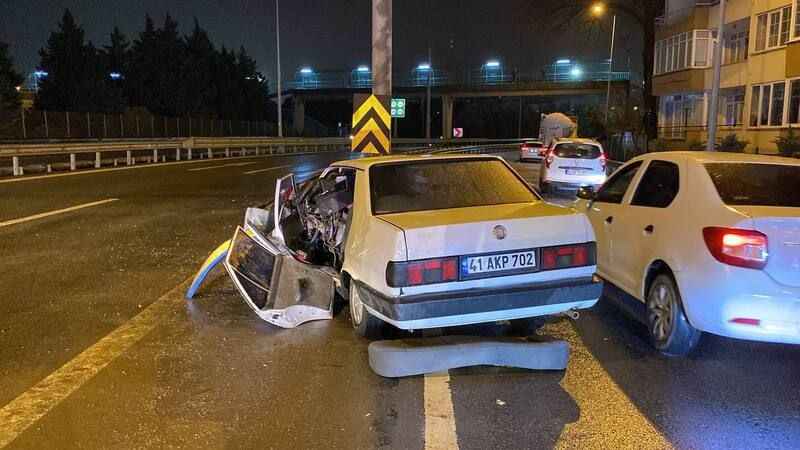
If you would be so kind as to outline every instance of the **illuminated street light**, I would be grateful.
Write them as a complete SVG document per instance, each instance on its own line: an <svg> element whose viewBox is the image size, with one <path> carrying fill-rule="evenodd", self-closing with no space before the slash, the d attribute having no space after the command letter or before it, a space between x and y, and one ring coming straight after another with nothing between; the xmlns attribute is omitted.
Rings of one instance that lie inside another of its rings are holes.
<svg viewBox="0 0 800 450"><path fill-rule="evenodd" d="M362 65L363 66L359 66L356 70L359 72L365 73L370 71L369 67Z"/></svg>
<svg viewBox="0 0 800 450"><path fill-rule="evenodd" d="M573 78L577 79L581 77L583 73L582 69L580 67L576 66L571 69L570 74Z"/></svg>
<svg viewBox="0 0 800 450"><path fill-rule="evenodd" d="M428 63L421 63L417 66L417 70L426 71L431 69L431 65Z"/></svg>
<svg viewBox="0 0 800 450"><path fill-rule="evenodd" d="M122 77L121 73L117 72L111 72L109 75L110 78L114 80L117 80L122 78Z"/></svg>
<svg viewBox="0 0 800 450"><path fill-rule="evenodd" d="M590 10L592 15L596 17L600 17L604 15L606 11L606 5L603 3L599 2L592 5Z"/></svg>
<svg viewBox="0 0 800 450"><path fill-rule="evenodd" d="M500 62L496 60L491 60L485 63L485 67L490 68L497 68L500 66Z"/></svg>
<svg viewBox="0 0 800 450"><path fill-rule="evenodd" d="M556 64L562 65L566 64L570 64L571 62L571 60L569 59L560 59L556 61Z"/></svg>
<svg viewBox="0 0 800 450"><path fill-rule="evenodd" d="M307 67L304 67L300 69L300 73L303 74L309 74L313 73L313 70L311 68Z"/></svg>
<svg viewBox="0 0 800 450"><path fill-rule="evenodd" d="M36 70L34 73L35 76L39 78L48 76L48 72L40 70Z"/></svg>

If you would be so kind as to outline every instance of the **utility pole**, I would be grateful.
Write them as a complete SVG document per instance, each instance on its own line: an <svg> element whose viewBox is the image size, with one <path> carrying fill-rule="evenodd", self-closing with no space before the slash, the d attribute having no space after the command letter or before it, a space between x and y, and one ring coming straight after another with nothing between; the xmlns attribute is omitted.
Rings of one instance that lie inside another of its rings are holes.
<svg viewBox="0 0 800 450"><path fill-rule="evenodd" d="M725 11L725 0L720 0L719 5L719 21L717 35L713 56L713 78L711 94L709 102L707 123L708 127L708 137L706 151L716 151L716 146L717 124L718 118L719 96L721 73L721 62L723 39Z"/></svg>
<svg viewBox="0 0 800 450"><path fill-rule="evenodd" d="M612 70L614 55L614 43L615 39L616 19L616 14L614 14L612 21L612 29L610 49L609 68L608 72L607 89L605 112L605 121L606 127L608 127L609 117L610 100L611 90L611 82Z"/></svg>
<svg viewBox="0 0 800 450"><path fill-rule="evenodd" d="M431 89L432 77L434 72L432 62L432 53L430 45L428 48L428 65L429 65L427 77L426 98L426 139L431 139Z"/></svg>
<svg viewBox="0 0 800 450"><path fill-rule="evenodd" d="M280 54L280 36L279 13L279 0L275 0L276 18L276 36L277 58L277 104L278 126L278 137L283 137L282 105L281 79Z"/></svg>
<svg viewBox="0 0 800 450"><path fill-rule="evenodd" d="M372 94L378 96L392 96L392 0L372 0L372 69L373 81Z"/></svg>

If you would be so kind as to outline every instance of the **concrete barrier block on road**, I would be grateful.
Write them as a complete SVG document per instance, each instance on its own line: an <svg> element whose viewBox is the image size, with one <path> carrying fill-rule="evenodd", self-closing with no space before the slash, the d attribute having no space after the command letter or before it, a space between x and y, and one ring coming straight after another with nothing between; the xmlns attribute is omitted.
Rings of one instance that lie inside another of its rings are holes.
<svg viewBox="0 0 800 450"><path fill-rule="evenodd" d="M482 365L513 367L535 370L564 370L567 366L569 355L569 346L565 341L532 342L524 339L506 338L488 338L469 336L443 336L439 337L378 341L370 343L368 350L370 367L379 375L392 378L418 375L437 372L455 368Z"/></svg>

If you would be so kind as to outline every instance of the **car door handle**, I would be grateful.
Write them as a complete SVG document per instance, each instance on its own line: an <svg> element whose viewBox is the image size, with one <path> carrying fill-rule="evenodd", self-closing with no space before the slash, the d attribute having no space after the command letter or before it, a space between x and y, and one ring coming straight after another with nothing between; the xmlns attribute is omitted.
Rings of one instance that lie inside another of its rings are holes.
<svg viewBox="0 0 800 450"><path fill-rule="evenodd" d="M652 224L647 226L644 229L644 233L647 235L649 235L653 233L654 231L654 227Z"/></svg>
<svg viewBox="0 0 800 450"><path fill-rule="evenodd" d="M607 218L606 216L605 222L606 224L610 224L612 223L614 219L613 216L608 216Z"/></svg>

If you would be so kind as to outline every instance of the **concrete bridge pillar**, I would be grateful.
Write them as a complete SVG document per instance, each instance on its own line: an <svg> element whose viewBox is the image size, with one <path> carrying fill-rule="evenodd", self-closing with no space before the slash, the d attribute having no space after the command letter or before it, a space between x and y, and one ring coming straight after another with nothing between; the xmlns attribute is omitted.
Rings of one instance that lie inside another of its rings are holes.
<svg viewBox="0 0 800 450"><path fill-rule="evenodd" d="M442 132L445 139L453 139L453 119L454 97L445 94L442 98Z"/></svg>
<svg viewBox="0 0 800 450"><path fill-rule="evenodd" d="M293 120L293 125L295 133L299 136L302 136L304 131L305 107L305 100L298 98L296 95L293 99L294 103Z"/></svg>

